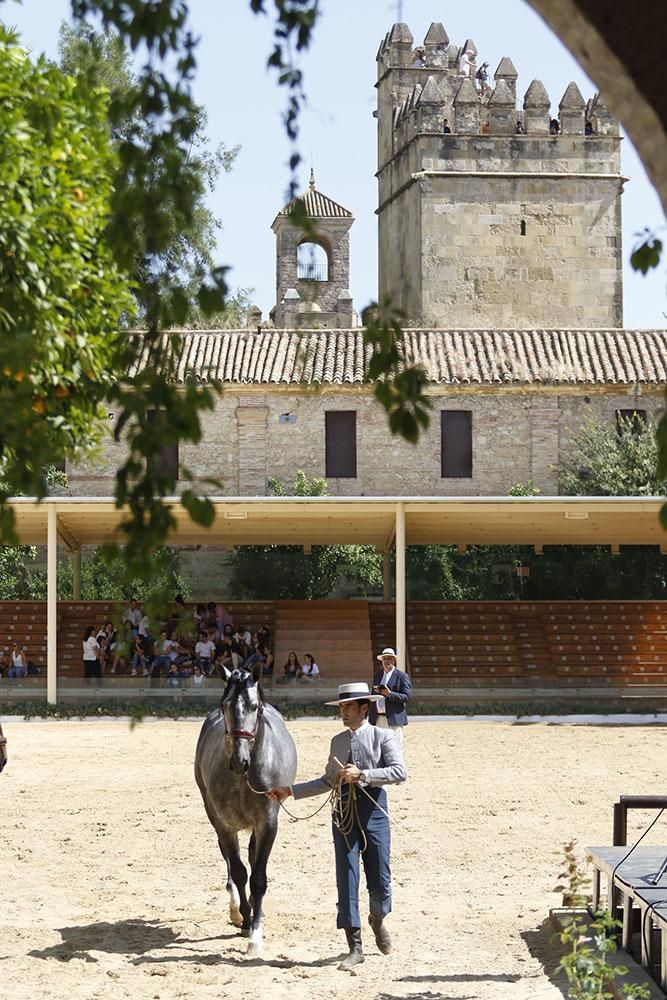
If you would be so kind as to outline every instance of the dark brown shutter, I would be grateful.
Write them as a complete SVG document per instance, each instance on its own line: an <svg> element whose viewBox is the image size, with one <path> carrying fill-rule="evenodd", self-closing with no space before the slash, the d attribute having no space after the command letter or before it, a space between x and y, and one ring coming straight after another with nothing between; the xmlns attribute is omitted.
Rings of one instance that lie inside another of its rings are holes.
<svg viewBox="0 0 667 1000"><path fill-rule="evenodd" d="M177 480L179 479L179 445L176 441L175 443L163 444L152 460L155 464L156 470L160 472L164 475L170 476ZM148 417L149 423L154 424L161 420L165 420L163 414L156 410L148 410Z"/></svg>
<svg viewBox="0 0 667 1000"><path fill-rule="evenodd" d="M325 411L325 478L356 478L357 474L356 441L356 411Z"/></svg>
<svg viewBox="0 0 667 1000"><path fill-rule="evenodd" d="M441 477L446 478L472 478L472 411L452 411L446 410L441 412Z"/></svg>

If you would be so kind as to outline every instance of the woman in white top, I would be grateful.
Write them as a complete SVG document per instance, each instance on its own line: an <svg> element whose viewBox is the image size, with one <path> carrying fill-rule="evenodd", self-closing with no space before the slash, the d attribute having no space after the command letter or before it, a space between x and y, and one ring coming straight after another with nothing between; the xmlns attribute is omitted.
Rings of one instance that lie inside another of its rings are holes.
<svg viewBox="0 0 667 1000"><path fill-rule="evenodd" d="M206 679L205 675L199 665L194 666L194 671L190 680L190 685L194 688L200 688L204 687Z"/></svg>
<svg viewBox="0 0 667 1000"><path fill-rule="evenodd" d="M10 664L8 674L8 678L13 679L21 679L27 676L27 665L25 653L18 644L15 643L10 654Z"/></svg>
<svg viewBox="0 0 667 1000"><path fill-rule="evenodd" d="M306 653L304 656L304 661L301 667L301 673L300 680L313 681L320 679L320 672L319 667L310 653Z"/></svg>
<svg viewBox="0 0 667 1000"><path fill-rule="evenodd" d="M87 681L94 679L99 681L101 678L101 670L99 657L100 649L99 645L95 636L95 631L93 627L88 627L85 632L83 642L84 678Z"/></svg>

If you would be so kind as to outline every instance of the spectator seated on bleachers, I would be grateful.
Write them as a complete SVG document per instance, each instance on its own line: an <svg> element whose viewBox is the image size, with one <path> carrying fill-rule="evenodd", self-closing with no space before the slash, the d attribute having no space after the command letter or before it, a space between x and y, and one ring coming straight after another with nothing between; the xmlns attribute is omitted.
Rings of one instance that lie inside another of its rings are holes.
<svg viewBox="0 0 667 1000"><path fill-rule="evenodd" d="M136 676L139 671L144 676L148 676L148 664L149 660L143 637L137 635L133 642L132 649L132 653L130 663L130 670L131 676Z"/></svg>
<svg viewBox="0 0 667 1000"><path fill-rule="evenodd" d="M280 679L280 683L288 684L295 682L298 677L300 676L302 668L295 651L291 651L288 656L288 659L282 669L282 676Z"/></svg>
<svg viewBox="0 0 667 1000"><path fill-rule="evenodd" d="M100 649L99 656L101 668L104 673L107 670L113 673L114 652L116 645L116 632L112 622L107 622L98 632L96 637L98 645Z"/></svg>
<svg viewBox="0 0 667 1000"><path fill-rule="evenodd" d="M140 604L137 600L132 600L129 606L122 615L122 625L129 624L132 635L132 639L134 639L138 633L139 625L143 616Z"/></svg>
<svg viewBox="0 0 667 1000"><path fill-rule="evenodd" d="M154 676L167 675L175 656L172 658L171 654L176 644L168 636L167 630L163 629L160 634L159 638L155 644L154 653L154 657L151 667L151 674Z"/></svg>
<svg viewBox="0 0 667 1000"><path fill-rule="evenodd" d="M8 679L22 679L26 677L28 673L28 658L25 650L15 642L9 655L9 660Z"/></svg>
<svg viewBox="0 0 667 1000"><path fill-rule="evenodd" d="M317 681L321 679L320 669L314 658L309 652L304 655L304 662L300 669L299 681L309 683L307 682Z"/></svg>
<svg viewBox="0 0 667 1000"><path fill-rule="evenodd" d="M194 668L192 675L189 680L189 686L196 689L200 689L205 686L206 676L199 665L197 663Z"/></svg>
<svg viewBox="0 0 667 1000"><path fill-rule="evenodd" d="M231 615L222 603L215 605L215 616L217 625L220 632L222 633L227 625L232 626L232 633L233 631L234 622Z"/></svg>
<svg viewBox="0 0 667 1000"><path fill-rule="evenodd" d="M267 646L262 646L259 641L256 633L253 637L253 647L250 655L243 664L244 669L252 671L256 664L260 664L262 668L262 677L270 677L273 675L274 661L272 650Z"/></svg>
<svg viewBox="0 0 667 1000"><path fill-rule="evenodd" d="M238 646L244 661L251 655L252 648L252 636L245 626L246 625L239 624L234 634L234 638Z"/></svg>
<svg viewBox="0 0 667 1000"><path fill-rule="evenodd" d="M271 648L271 636L270 631L267 626L264 624L259 627L257 631L257 637L259 641L261 646Z"/></svg>
<svg viewBox="0 0 667 1000"><path fill-rule="evenodd" d="M197 665L200 667L203 674L208 675L213 672L216 652L215 642L209 636L208 632L202 632L195 646L195 654Z"/></svg>
<svg viewBox="0 0 667 1000"><path fill-rule="evenodd" d="M231 634L225 634L216 644L216 664L221 675L224 675L225 670L231 671L241 666L242 662L242 658L237 645Z"/></svg>

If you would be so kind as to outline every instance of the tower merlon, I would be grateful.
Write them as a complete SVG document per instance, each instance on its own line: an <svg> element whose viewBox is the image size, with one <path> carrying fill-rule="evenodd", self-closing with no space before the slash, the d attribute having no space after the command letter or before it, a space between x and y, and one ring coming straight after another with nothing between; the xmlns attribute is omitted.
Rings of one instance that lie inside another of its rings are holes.
<svg viewBox="0 0 667 1000"><path fill-rule="evenodd" d="M379 50L377 58L378 64L378 76L382 75L387 69L411 66L413 61L413 36L407 24L403 23L395 23L390 30Z"/></svg>
<svg viewBox="0 0 667 1000"><path fill-rule="evenodd" d="M495 72L494 77L496 82L504 81L508 86L514 100L516 103L516 84L518 77L518 73L510 57L504 56L501 60Z"/></svg>
<svg viewBox="0 0 667 1000"><path fill-rule="evenodd" d="M572 81L567 87L559 104L561 134L580 134L584 133L586 103L576 83Z"/></svg>
<svg viewBox="0 0 667 1000"><path fill-rule="evenodd" d="M551 102L547 91L541 80L534 79L529 86L524 96L523 104L524 114L524 127L527 134L549 134L550 126L550 110Z"/></svg>
<svg viewBox="0 0 667 1000"><path fill-rule="evenodd" d="M448 55L449 37L443 25L439 22L434 22L430 26L423 42L423 46L426 66L441 66L446 67L448 64Z"/></svg>
<svg viewBox="0 0 667 1000"><path fill-rule="evenodd" d="M478 94L471 79L465 78L458 90L453 102L455 117L455 132L465 134L478 134L480 126L480 102Z"/></svg>
<svg viewBox="0 0 667 1000"><path fill-rule="evenodd" d="M496 86L488 102L489 128L491 135L510 135L516 132L516 105L515 96L507 81L501 78L497 81Z"/></svg>

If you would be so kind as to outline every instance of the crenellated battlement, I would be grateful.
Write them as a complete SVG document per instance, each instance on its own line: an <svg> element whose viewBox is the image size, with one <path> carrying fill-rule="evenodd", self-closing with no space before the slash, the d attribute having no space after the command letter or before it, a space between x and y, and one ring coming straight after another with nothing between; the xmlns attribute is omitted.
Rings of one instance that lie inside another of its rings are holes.
<svg viewBox="0 0 667 1000"><path fill-rule="evenodd" d="M617 326L622 322L620 196L620 131L599 93L585 99L575 82L569 83L556 103L540 80L533 80L523 89L515 63L505 55L492 73L472 38L453 44L442 23L431 24L421 44L416 44L408 25L395 23L383 40L377 53L380 297L393 297L415 322L438 325L524 325L534 327L566 325Z"/></svg>
<svg viewBox="0 0 667 1000"><path fill-rule="evenodd" d="M416 135L433 132L456 135L529 135L559 137L573 135L606 137L619 135L619 124L612 118L599 94L585 101L575 83L570 83L552 112L552 101L540 80L534 80L528 85L520 105L517 99L518 72L510 58L504 55L494 72L492 85L487 63L479 63L477 47L470 37L461 45L452 44L442 23L432 23L421 45L416 45L407 24L395 24L382 41L377 55L380 129L381 136L380 165ZM388 119L393 133L389 142L385 131ZM422 95L430 80L428 102L424 102ZM424 113L423 103L428 103L428 113Z"/></svg>

